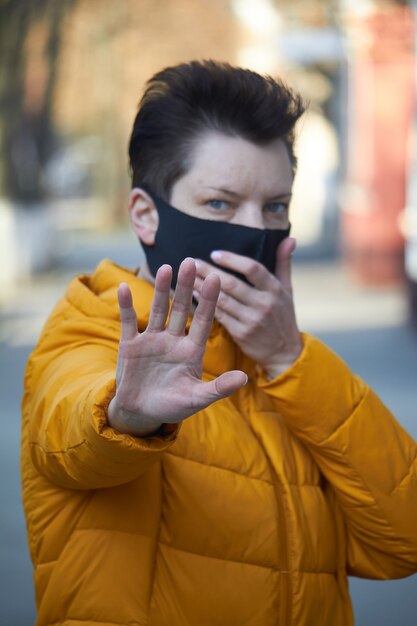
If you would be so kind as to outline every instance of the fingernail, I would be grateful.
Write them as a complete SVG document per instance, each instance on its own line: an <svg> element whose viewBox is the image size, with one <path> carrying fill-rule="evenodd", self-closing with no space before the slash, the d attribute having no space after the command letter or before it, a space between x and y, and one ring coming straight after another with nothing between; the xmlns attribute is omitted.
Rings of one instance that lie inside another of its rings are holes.
<svg viewBox="0 0 417 626"><path fill-rule="evenodd" d="M197 299L199 298L199 292L195 290L194 289L192 293L194 298Z"/></svg>
<svg viewBox="0 0 417 626"><path fill-rule="evenodd" d="M211 252L210 257L214 260L220 260L222 257L222 253L220 251L216 250Z"/></svg>
<svg viewBox="0 0 417 626"><path fill-rule="evenodd" d="M201 260L197 259L195 259L196 268L201 270L202 264Z"/></svg>

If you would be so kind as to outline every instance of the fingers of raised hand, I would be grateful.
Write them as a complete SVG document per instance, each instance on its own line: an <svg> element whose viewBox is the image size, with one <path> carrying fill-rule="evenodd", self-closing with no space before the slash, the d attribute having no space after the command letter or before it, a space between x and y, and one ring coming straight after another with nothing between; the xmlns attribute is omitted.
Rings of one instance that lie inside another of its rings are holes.
<svg viewBox="0 0 417 626"><path fill-rule="evenodd" d="M220 278L221 289L223 293L227 293L233 296L238 301L243 302L247 300L248 296L248 291L252 289L242 281L229 273L216 268L208 263L199 260L197 263L197 273L195 283L195 288L199 291L201 291L202 285L205 279L210 275L216 275Z"/></svg>
<svg viewBox="0 0 417 626"><path fill-rule="evenodd" d="M163 264L158 270L155 279L155 289L148 325L147 330L154 332L162 331L164 329L169 309L170 292L172 277L172 269L169 265Z"/></svg>
<svg viewBox="0 0 417 626"><path fill-rule="evenodd" d="M219 294L216 304L216 313L220 310L224 311L230 314L235 317L239 317L239 312L241 312L243 306L247 306L240 301L234 297L229 295L224 291L221 288ZM194 297L198 302L200 298L201 291L204 281L197 277L195 283Z"/></svg>
<svg viewBox="0 0 417 626"><path fill-rule="evenodd" d="M132 295L129 286L125 283L121 283L118 289L118 298L121 322L121 338L125 340L134 338L138 333L136 312L133 307Z"/></svg>
<svg viewBox="0 0 417 626"><path fill-rule="evenodd" d="M178 278L167 328L168 332L175 335L183 335L190 311L192 299L192 295L196 273L196 269L194 259L187 257L181 264L178 273Z"/></svg>
<svg viewBox="0 0 417 626"><path fill-rule="evenodd" d="M220 290L220 280L218 276L212 273L204 280L199 297L198 305L194 313L189 332L189 337L196 344L201 346L205 344L210 333Z"/></svg>

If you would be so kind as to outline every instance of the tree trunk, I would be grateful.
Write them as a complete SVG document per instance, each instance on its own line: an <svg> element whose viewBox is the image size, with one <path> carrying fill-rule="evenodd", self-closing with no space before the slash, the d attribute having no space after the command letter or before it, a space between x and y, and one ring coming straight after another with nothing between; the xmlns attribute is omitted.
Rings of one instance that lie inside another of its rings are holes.
<svg viewBox="0 0 417 626"><path fill-rule="evenodd" d="M56 74L56 62L59 52L61 28L65 16L75 0L0 0L0 54L2 61L0 72L0 99L1 107L0 130L0 152L1 156L0 193L19 205L31 205L44 201L46 193L43 183L42 172L54 148L53 99Z"/></svg>

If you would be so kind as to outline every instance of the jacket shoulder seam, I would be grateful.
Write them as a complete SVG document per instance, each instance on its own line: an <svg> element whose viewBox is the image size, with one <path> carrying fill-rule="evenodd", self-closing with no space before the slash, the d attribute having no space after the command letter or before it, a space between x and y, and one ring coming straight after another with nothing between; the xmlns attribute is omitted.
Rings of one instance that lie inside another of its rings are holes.
<svg viewBox="0 0 417 626"><path fill-rule="evenodd" d="M365 391L356 405L353 409L340 424L338 424L336 428L330 433L315 445L320 446L324 444L339 432L339 430L345 426L357 413L361 406L368 396L370 390L369 386L365 384Z"/></svg>
<svg viewBox="0 0 417 626"><path fill-rule="evenodd" d="M414 465L417 463L417 451L415 455L409 465L405 474L399 481L392 490L389 495L392 496L397 490L401 488L402 483L404 483L407 478L410 474Z"/></svg>

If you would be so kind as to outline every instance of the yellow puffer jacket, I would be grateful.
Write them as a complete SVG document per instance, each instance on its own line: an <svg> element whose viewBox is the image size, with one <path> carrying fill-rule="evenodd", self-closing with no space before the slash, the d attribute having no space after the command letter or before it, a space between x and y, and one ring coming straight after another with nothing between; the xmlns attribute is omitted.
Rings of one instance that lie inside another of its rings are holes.
<svg viewBox="0 0 417 626"><path fill-rule="evenodd" d="M416 446L364 382L352 375L346 365L317 339L304 335L304 352L290 370L275 380L266 381L238 350L220 324L214 323L204 362L205 381L228 369L243 368L249 375L249 383L231 398L218 402L162 435L143 440L118 433L107 425L106 408L115 391L115 369L120 331L116 291L119 283L126 280L133 292L140 330L146 327L154 287L127 271L105 260L92 275L76 278L54 310L27 365L23 406L22 466L25 509L33 558L39 626L291 626L346 626L353 623L346 574L377 578L403 577L417 570L417 505Z"/></svg>

